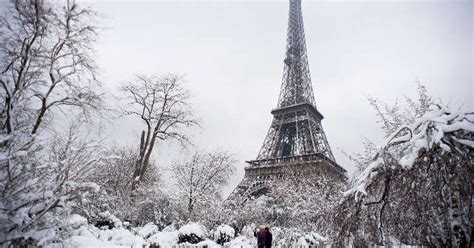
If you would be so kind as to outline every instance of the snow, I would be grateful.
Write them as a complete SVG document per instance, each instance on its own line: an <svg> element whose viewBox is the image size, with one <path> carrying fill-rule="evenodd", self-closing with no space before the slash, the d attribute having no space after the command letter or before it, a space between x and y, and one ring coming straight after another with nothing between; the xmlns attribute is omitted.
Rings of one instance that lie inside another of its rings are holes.
<svg viewBox="0 0 474 248"><path fill-rule="evenodd" d="M39 241L38 242L38 245L42 246L43 245L47 242L52 239L56 236L56 232L51 228L52 229L47 229L38 231L38 230L31 231L25 236L29 236L35 240Z"/></svg>
<svg viewBox="0 0 474 248"><path fill-rule="evenodd" d="M214 239L216 239L222 235L224 235L228 237L233 238L235 237L235 233L234 229L230 226L225 224L223 224L217 227L215 232L214 233Z"/></svg>
<svg viewBox="0 0 474 248"><path fill-rule="evenodd" d="M305 235L304 238L309 244L314 245L316 244L328 242L328 238L326 238L317 233L313 232L312 232Z"/></svg>
<svg viewBox="0 0 474 248"><path fill-rule="evenodd" d="M247 248L256 247L256 238L249 231L254 229L254 224L244 227L249 235L243 234L235 237L235 231L231 226L223 224L215 228L214 235L221 234L225 234L232 238L222 246L209 239L206 229L202 224L193 222L185 225L177 230L172 226L167 227L160 231L154 223L148 223L144 226L135 228L132 231L122 227L117 227L110 229L102 229L88 223L87 219L82 216L75 214L71 214L64 222L64 226L67 232L70 236L64 240L62 244L49 244L45 246L49 248L64 247L78 248L99 247L113 248L132 247L148 247L153 244L162 247L192 247L227 248L236 247ZM285 247L289 244L293 246L297 244L303 244L299 247L308 247L311 245L324 245L329 240L317 233L311 232L304 233L296 229L292 229L273 227L272 231L274 235L275 247ZM185 234L189 235L192 233L204 239L197 244L185 243L178 244L180 234ZM48 238L55 233L46 233L50 231L45 230L45 232L36 232L36 235L42 235ZM113 215L104 213L108 219L115 219Z"/></svg>
<svg viewBox="0 0 474 248"><path fill-rule="evenodd" d="M455 140L460 143L470 147L473 148L474 148L474 141L471 140L461 139L454 137L454 141Z"/></svg>
<svg viewBox="0 0 474 248"><path fill-rule="evenodd" d="M143 238L146 239L148 238L159 231L159 227L152 223L147 223L144 227L140 228L137 232L138 235Z"/></svg>
<svg viewBox="0 0 474 248"><path fill-rule="evenodd" d="M18 151L15 155L15 156L20 157L26 157L28 155L27 151L21 150L23 151Z"/></svg>
<svg viewBox="0 0 474 248"><path fill-rule="evenodd" d="M114 225L114 227L122 228L122 222L115 216L111 214L107 211L105 211L100 213L99 212L99 216L107 220L111 221Z"/></svg>
<svg viewBox="0 0 474 248"><path fill-rule="evenodd" d="M65 241L64 243L64 247L78 248L95 247L111 248L128 247L126 246L121 246L109 241L105 241L99 240L93 237L81 236L73 236Z"/></svg>
<svg viewBox="0 0 474 248"><path fill-rule="evenodd" d="M305 238L304 237L300 237L297 242L297 246L300 247L309 247L309 245Z"/></svg>
<svg viewBox="0 0 474 248"><path fill-rule="evenodd" d="M201 238L205 238L207 235L207 231L205 227L201 224L195 222L191 222L183 226L179 229L179 234L185 235L189 235L194 234L199 237Z"/></svg>
<svg viewBox="0 0 474 248"><path fill-rule="evenodd" d="M159 245L161 247L171 247L175 246L178 242L178 235L179 235L178 231L162 231L164 232L159 232L149 237L147 241L151 244Z"/></svg>
<svg viewBox="0 0 474 248"><path fill-rule="evenodd" d="M74 235L65 240L65 247L83 248L90 247L142 247L148 244L143 238L135 235L128 230L121 228L116 228L103 230L91 225L83 226L78 229L73 231Z"/></svg>
<svg viewBox="0 0 474 248"><path fill-rule="evenodd" d="M250 248L256 247L257 243L255 238L250 238L246 236L239 236L224 245L224 247L229 247Z"/></svg>
<svg viewBox="0 0 474 248"><path fill-rule="evenodd" d="M136 246L140 247L147 244L147 242L142 238L138 236L133 235L131 232L125 229L121 228L113 228L115 229L105 230L100 230L99 235L99 239L102 240L107 240L119 245L129 246Z"/></svg>
<svg viewBox="0 0 474 248"><path fill-rule="evenodd" d="M344 197L354 194L355 200L358 200L359 195L366 195L366 187L372 178L377 174L377 170L384 166L383 156L387 153L399 161L399 165L405 169L410 169L414 164L418 156L420 150L424 149L428 150L437 145L445 152L450 152L452 148L442 139L447 135L451 135L455 141L470 147L474 149L474 141L455 137L453 133L463 130L467 132L474 132L474 115L458 111L451 111L449 108L438 105L438 109L433 109L418 119L412 126L408 127L404 126L392 134L383 144L374 160L356 177L352 188L344 192ZM397 137L399 134L408 131L410 134Z"/></svg>
<svg viewBox="0 0 474 248"><path fill-rule="evenodd" d="M90 182L86 182L84 183L80 183L79 185L80 187L84 187L94 189L92 190L96 193L100 191L100 186L95 183Z"/></svg>
<svg viewBox="0 0 474 248"><path fill-rule="evenodd" d="M217 247L222 247L213 241L211 240L206 239L208 240L206 240L202 241L192 246L199 247L210 247L208 248ZM185 245L186 247L189 245Z"/></svg>
<svg viewBox="0 0 474 248"><path fill-rule="evenodd" d="M78 229L82 226L88 225L86 224L88 223L87 219L77 214L73 214L68 218L67 223L70 226L74 229Z"/></svg>

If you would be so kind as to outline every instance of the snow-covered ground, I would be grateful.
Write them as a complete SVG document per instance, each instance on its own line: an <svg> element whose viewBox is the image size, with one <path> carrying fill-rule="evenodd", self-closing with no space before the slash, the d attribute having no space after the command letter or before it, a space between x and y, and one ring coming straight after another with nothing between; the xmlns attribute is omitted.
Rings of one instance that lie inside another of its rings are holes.
<svg viewBox="0 0 474 248"><path fill-rule="evenodd" d="M256 247L256 241L251 230L253 230L252 226L245 227L240 235L235 236L235 230L228 225L221 225L210 231L204 226L198 223L189 223L177 229L172 226L169 226L160 231L158 227L152 223L148 223L142 227L132 228L128 228L110 214L109 219L114 220L115 227L110 229L107 227L99 228L88 223L86 218L79 215L72 215L66 222L66 228L69 229L71 236L67 238L61 246L77 248L96 247L116 248L117 247L195 247L240 247L245 248ZM300 234L292 233L289 239L282 234L289 233L275 226L272 230L275 238L275 246L280 247L286 244L298 245L300 247L310 247L310 244L320 244L328 240L316 233L312 233ZM187 242L181 243L179 242L181 235L195 235L203 240L193 244ZM221 235L227 236L230 239L222 245L218 244L218 240ZM56 247L54 244L47 247Z"/></svg>

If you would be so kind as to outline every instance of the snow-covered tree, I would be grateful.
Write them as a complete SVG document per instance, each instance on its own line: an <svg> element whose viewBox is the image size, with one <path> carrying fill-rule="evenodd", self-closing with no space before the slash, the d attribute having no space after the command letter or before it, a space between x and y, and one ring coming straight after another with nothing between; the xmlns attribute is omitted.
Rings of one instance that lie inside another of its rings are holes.
<svg viewBox="0 0 474 248"><path fill-rule="evenodd" d="M267 192L267 195L261 196L256 199L249 200L242 204L234 206L232 200L228 200L225 207L230 208L225 210L223 215L225 223L231 223L239 230L244 226L250 223L256 223L282 227L306 229L318 232L325 235L329 235L334 233L332 225L332 216L337 204L341 197L342 193L346 186L346 180L339 174L328 169L321 165L313 166L302 166L296 170L289 166L281 169L281 173L277 179L269 180L266 182L271 191Z"/></svg>
<svg viewBox="0 0 474 248"><path fill-rule="evenodd" d="M176 140L183 144L189 143L189 137L182 128L189 128L198 125L198 121L194 116L189 104L189 92L182 85L182 78L177 75L170 74L161 76L153 75L149 76L143 75L138 75L131 81L126 83L120 88L127 102L126 106L122 111L124 115L129 115L137 117L145 124L145 130L142 131L139 149L139 154L133 174L134 181L132 183L134 189L139 185L149 166L150 159L157 140Z"/></svg>
<svg viewBox="0 0 474 248"><path fill-rule="evenodd" d="M60 110L71 108L81 109L85 115L101 108L101 97L94 89L98 85L95 75L95 66L91 58L92 46L96 33L96 28L91 22L95 14L90 9L81 7L73 1L55 2L36 0L12 1L2 4L8 9L0 20L0 103L2 107L0 114L0 220L0 245L44 245L54 239L58 231L57 223L61 220L60 214L67 214L72 205L77 206L97 190L96 185L75 181L82 169L96 162L88 160L76 168L78 160L71 157L60 158L63 154L79 155L91 152L86 146L78 150L74 150L73 142L56 157L48 155L50 151L50 143L44 140L45 120L53 116Z"/></svg>
<svg viewBox="0 0 474 248"><path fill-rule="evenodd" d="M335 208L346 186L346 181L342 176L321 166L313 166L311 167L303 167L296 171L288 168L283 177L284 180L272 186L273 193L272 194L280 209L279 214L275 216L276 218L273 224L284 227L292 227L311 230L326 235L330 235L333 229L332 224L332 217ZM280 221L277 218L282 218Z"/></svg>
<svg viewBox="0 0 474 248"><path fill-rule="evenodd" d="M373 97L368 98L369 103L375 112L379 126L385 138L387 138L400 128L400 127L410 125L426 113L429 109L429 107L435 103L432 97L428 93L426 87L421 82L417 82L417 99L415 100L404 95L404 102L405 108L401 108L398 99L393 106L387 104L382 102L378 99ZM361 173L372 161L372 159L376 154L378 152L376 144L366 137L363 142L364 147L364 151L359 153L349 154L343 152L355 165L357 170L355 174Z"/></svg>
<svg viewBox="0 0 474 248"><path fill-rule="evenodd" d="M473 158L474 138L474 114L454 109L438 104L428 106L431 102L430 97L420 97L418 104L411 100L410 108L415 109L410 115L400 114L398 107L382 113L381 108L376 108L386 135L386 141L380 147L372 146L376 151L372 157L366 158L361 172L353 181L350 189L346 191L335 219L340 229L338 241L343 243L348 241L357 246L372 244L384 245L393 243L442 247L472 247L472 229L474 225L473 206L474 187L472 183L474 176Z"/></svg>
<svg viewBox="0 0 474 248"><path fill-rule="evenodd" d="M36 0L21 1L14 0L4 4L8 9L0 20L0 62L1 70L0 84L1 103L3 108L0 114L1 120L1 128L9 134L19 127L27 128L32 134L36 134L46 119L55 113L54 109L76 108L81 110L86 116L102 108L102 98L99 92L96 70L96 66L93 59L93 45L96 37L97 29L93 21L96 15L91 9L82 7L77 4L72 0L68 0L61 4L52 1ZM25 124L24 119L29 119Z"/></svg>
<svg viewBox="0 0 474 248"><path fill-rule="evenodd" d="M210 208L222 202L222 188L227 185L230 178L235 171L235 160L232 155L227 152L214 152L206 153L198 152L193 155L191 159L187 161L174 163L171 167L172 174L176 182L177 194L184 199L183 204L186 210L186 218L193 220L202 217L202 213L208 212Z"/></svg>
<svg viewBox="0 0 474 248"><path fill-rule="evenodd" d="M129 147L122 147L112 146L104 151L103 159L101 164L92 169L86 180L93 182L101 186L101 189L107 192L108 199L100 199L101 203L106 205L106 209L111 211L123 220L131 222L134 226L139 225L143 225L149 222L153 222L163 227L172 223L176 215L170 197L165 194L161 191L160 176L153 162L150 163L150 167L132 196L133 173L138 156L137 149ZM89 220L93 222L97 220Z"/></svg>

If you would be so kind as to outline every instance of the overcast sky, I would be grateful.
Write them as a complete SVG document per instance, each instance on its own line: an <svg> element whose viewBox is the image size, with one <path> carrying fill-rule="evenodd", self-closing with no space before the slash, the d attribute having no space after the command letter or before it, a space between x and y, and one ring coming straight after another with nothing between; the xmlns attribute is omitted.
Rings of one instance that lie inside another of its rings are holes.
<svg viewBox="0 0 474 248"><path fill-rule="evenodd" d="M276 107L282 75L288 13L288 1L225 1L221 1L123 2L106 1L89 3L104 16L101 25L106 26L97 49L97 62L101 68L105 85L112 93L122 83L137 73L177 73L185 75L186 87L190 89L195 113L203 122L203 129L194 133L193 138L196 147L205 150L224 149L236 154L238 173L231 188L242 178L245 161L255 159L272 120L271 109ZM473 1L303 1L303 13L311 73L318 109L325 117L322 123L337 162L351 173L354 169L352 163L339 151L356 152L361 150L364 136L377 142L381 141L381 134L375 121L375 115L368 103L367 96L372 96L391 104L404 95L415 96L416 80L423 81L431 94L454 106L464 105L465 110L473 110ZM137 143L142 124L138 120L122 119L115 122L109 132L110 138L121 144ZM165 143L158 146L156 157L159 164L164 167L172 160L180 158L177 148Z"/></svg>

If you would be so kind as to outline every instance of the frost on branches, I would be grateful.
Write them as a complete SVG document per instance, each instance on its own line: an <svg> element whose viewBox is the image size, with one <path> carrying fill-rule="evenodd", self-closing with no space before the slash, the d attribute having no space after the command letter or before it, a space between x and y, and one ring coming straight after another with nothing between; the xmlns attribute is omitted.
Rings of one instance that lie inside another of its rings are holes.
<svg viewBox="0 0 474 248"><path fill-rule="evenodd" d="M176 179L175 195L181 200L178 201L184 211L184 219L193 221L197 220L205 222L218 219L221 217L218 213L222 199L222 190L228 183L235 170L235 160L232 154L225 151L216 151L212 152L197 152L188 160L180 163L176 162L171 167L172 176Z"/></svg>
<svg viewBox="0 0 474 248"><path fill-rule="evenodd" d="M473 207L474 186L472 182L474 175L473 161L474 135L474 114L458 111L439 105L432 105L423 116L416 119L412 125L401 126L389 136L368 165L353 182L351 188L346 192L339 208L339 212L336 218L341 229L338 242L350 241L357 246L369 243L381 245L395 242L402 244L444 247L467 247L472 244L472 228L474 224Z"/></svg>
<svg viewBox="0 0 474 248"><path fill-rule="evenodd" d="M222 214L226 223L231 223L238 231L250 223L257 223L288 228L298 228L302 230L309 230L317 232L325 236L331 236L335 235L333 224L334 211L347 185L346 179L338 173L323 165L317 164L314 166L301 166L297 168L288 166L281 168L281 173L279 178L266 181L267 186L270 190L266 194L247 201L240 205L235 204L231 199L225 202L225 208Z"/></svg>
<svg viewBox="0 0 474 248"><path fill-rule="evenodd" d="M44 131L57 112L69 113L73 109L88 117L102 108L102 98L98 90L100 85L96 78L96 67L92 57L92 45L96 37L97 28L94 24L95 13L89 9L80 7L73 1L55 2L36 0L29 1L8 1L1 5L6 9L0 19L0 103L2 107L0 118L0 246L43 246L61 239L59 223L70 211L81 209L87 204L87 198L97 193L98 187L94 184L81 181L80 178L89 167L98 162L90 159L97 158L90 146L66 135L62 140ZM62 145L55 146L55 142Z"/></svg>

